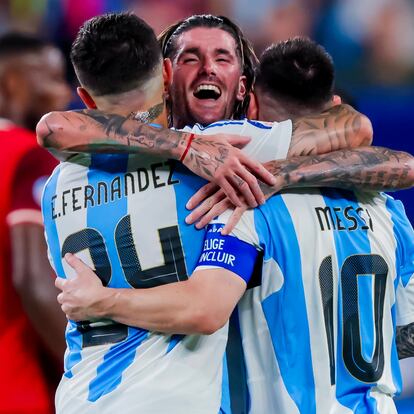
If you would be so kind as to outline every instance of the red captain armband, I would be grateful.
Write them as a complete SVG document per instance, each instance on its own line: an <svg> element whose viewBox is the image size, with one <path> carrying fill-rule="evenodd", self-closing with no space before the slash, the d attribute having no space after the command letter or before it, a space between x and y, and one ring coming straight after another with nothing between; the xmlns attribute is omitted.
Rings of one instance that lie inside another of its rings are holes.
<svg viewBox="0 0 414 414"><path fill-rule="evenodd" d="M186 147L179 161L182 162L185 158L190 148L192 142L195 137L195 134L193 133L191 133Z"/></svg>

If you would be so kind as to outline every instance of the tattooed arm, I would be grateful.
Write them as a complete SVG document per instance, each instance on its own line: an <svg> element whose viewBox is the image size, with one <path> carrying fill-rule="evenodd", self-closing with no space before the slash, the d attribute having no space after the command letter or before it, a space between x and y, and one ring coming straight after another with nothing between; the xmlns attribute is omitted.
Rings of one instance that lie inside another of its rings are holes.
<svg viewBox="0 0 414 414"><path fill-rule="evenodd" d="M283 160L272 161L264 164L275 177L277 182L273 187L262 185L263 192L267 198L284 189L310 187L332 187L348 189L357 189L390 191L414 187L414 158L410 154L379 147L363 147L352 150L339 150L327 154L304 156L298 156ZM191 224L197 222L196 227L201 228L208 224L212 219L228 209L234 207L224 194L211 184L207 184L198 191L187 203L187 208L194 209L186 219L187 223ZM240 218L246 207L240 207L235 210L223 233L228 234Z"/></svg>
<svg viewBox="0 0 414 414"><path fill-rule="evenodd" d="M288 156L322 154L342 149L371 145L373 136L372 126L370 120L364 115L360 113L348 105L342 104L331 108L327 111L318 115L299 118L293 122L293 127L291 144L289 149Z"/></svg>
<svg viewBox="0 0 414 414"><path fill-rule="evenodd" d="M90 109L72 112L53 112L46 115L40 120L36 130L39 144L47 149L60 160L68 160L73 153L86 152L110 152L149 153L182 161L184 165L196 174L220 186L235 205L242 205L242 196L249 206L254 207L265 201L263 194L259 186L257 178L269 184L274 184L274 178L261 164L249 158L233 145L246 145L250 138L233 135L200 136L164 128L158 128L142 122L137 119L114 114L106 114L100 111Z"/></svg>
<svg viewBox="0 0 414 414"><path fill-rule="evenodd" d="M410 357L414 357L414 323L404 326L397 326L396 333L396 340L398 355L399 359L402 359Z"/></svg>

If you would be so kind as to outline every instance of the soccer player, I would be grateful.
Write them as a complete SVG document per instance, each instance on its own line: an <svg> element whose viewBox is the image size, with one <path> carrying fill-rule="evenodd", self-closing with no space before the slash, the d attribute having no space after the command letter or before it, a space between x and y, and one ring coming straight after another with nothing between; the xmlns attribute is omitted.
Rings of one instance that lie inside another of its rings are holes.
<svg viewBox="0 0 414 414"><path fill-rule="evenodd" d="M259 250L263 256L260 283L253 283L241 300L238 309L248 380L251 413L276 412L296 413L363 412L396 412L391 395L401 388L396 345L394 336L395 322L406 327L397 329L400 335L407 334L413 326L412 283L414 251L412 244L414 234L400 204L384 194L306 189L273 197L262 207L246 213L232 234L238 238L219 234L229 214L224 215L208 228L204 249L194 276L164 294L173 285L142 291L117 291L104 288L86 267L72 256L67 258L80 274L79 278L64 284L63 305L77 318L97 316L114 318L131 325L137 324L167 331L190 332L196 329L191 316L199 317L201 308L206 319L203 326L210 326L211 332L225 322L231 309L223 301L235 300L237 296L225 296L224 289L236 291L246 287L242 284L231 286L214 280L209 284L208 270L222 269L221 281L227 280L222 275L237 274L246 280L251 273ZM258 85L268 84L268 100L275 89L273 104L290 105L292 117L300 115L303 110L312 111L328 103L327 96L304 106L295 86L300 78L310 88L319 84L321 72L316 71L309 79L307 55L322 57L322 69L325 63L323 52L310 41L295 40L269 48L261 58ZM292 94L277 88L278 68L272 62L281 62L289 69ZM399 348L400 357L413 356L413 344L409 336ZM198 286L200 272L204 272L204 284ZM160 303L168 304L162 313Z"/></svg>
<svg viewBox="0 0 414 414"><path fill-rule="evenodd" d="M183 203L202 183L182 169L173 170L174 163L170 160L145 154L94 154L90 155L77 154L56 169L46 186L42 202L46 234L52 263L59 277L70 277L73 273L62 257L69 252L76 253L94 267L104 284L118 289L156 286L187 279L196 262L202 244L203 234L184 224L185 209ZM222 357L226 341L225 328L209 336L191 336L163 335L109 321L98 320L79 323L69 321L66 335L68 350L65 359L65 372L56 395L57 413L110 412L114 411L156 413L168 411L177 413L190 412L205 413L218 412L220 406ZM71 58L82 86L80 94L89 106L94 106L123 118L133 111L150 122L167 127L166 109L163 100L164 83L171 75L163 62L160 49L152 29L136 16L129 14L114 14L91 19L82 27L72 49ZM274 158L285 157L289 147L291 133L290 122L268 125L243 121L235 126L239 133L244 130L254 138L252 152L264 161ZM173 149L184 160L196 156L194 146L196 138L179 141L190 134L168 131L170 149L175 138L178 147ZM148 141L158 132L157 126L149 127ZM211 140L211 147L226 151L226 146ZM228 283L245 283L238 277L229 279ZM98 77L93 73L97 67L101 71Z"/></svg>
<svg viewBox="0 0 414 414"><path fill-rule="evenodd" d="M2 148L0 159L2 169L0 215L1 230L0 249L0 270L1 274L0 295L0 374L2 381L0 396L0 413L33 413L44 414L52 411L51 393L55 390L61 370L61 360L65 347L63 336L66 321L61 316L55 298L57 291L53 283L53 272L47 259L40 208L40 198L43 185L57 163L48 152L37 146L34 131L38 118L51 110L65 110L70 100L70 90L65 79L63 56L57 48L33 36L20 33L5 33L0 38L0 132Z"/></svg>

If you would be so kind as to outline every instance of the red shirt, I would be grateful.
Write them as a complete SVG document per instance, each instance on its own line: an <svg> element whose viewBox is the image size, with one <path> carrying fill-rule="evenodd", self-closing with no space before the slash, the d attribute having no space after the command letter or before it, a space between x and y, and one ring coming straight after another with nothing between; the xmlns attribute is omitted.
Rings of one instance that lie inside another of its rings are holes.
<svg viewBox="0 0 414 414"><path fill-rule="evenodd" d="M8 226L6 220L10 213L24 210L28 212L41 209L36 200L35 184L40 177L46 174L50 174L56 162L48 153L37 146L36 139L32 132L10 125L0 129L0 142L1 146L0 159L1 176L0 189L0 318L0 413L15 414L40 414L51 413L53 404L51 400L47 382L42 369L39 354L39 345L38 340L26 316L12 282L11 256Z"/></svg>

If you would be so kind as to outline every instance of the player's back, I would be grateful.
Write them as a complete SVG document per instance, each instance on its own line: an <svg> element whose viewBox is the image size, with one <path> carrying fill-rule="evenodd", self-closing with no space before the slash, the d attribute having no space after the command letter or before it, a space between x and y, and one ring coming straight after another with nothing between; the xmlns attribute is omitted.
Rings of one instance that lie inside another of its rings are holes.
<svg viewBox="0 0 414 414"><path fill-rule="evenodd" d="M238 306L250 397L250 413L255 414L266 412L301 413L396 413L392 395L401 390L401 381L394 335L396 320L405 324L414 318L414 313L405 298L414 287L409 282L413 269L413 252L408 252L414 241L412 229L400 205L385 194L357 193L328 189L288 192L274 197L265 205L251 213L244 228L255 229L250 236L264 251L264 261L261 284L248 290ZM397 295L402 299L396 303Z"/></svg>
<svg viewBox="0 0 414 414"><path fill-rule="evenodd" d="M66 252L74 252L94 269L105 285L117 288L145 288L187 279L191 275L201 251L204 233L184 223L184 219L188 212L185 208L186 201L204 182L180 166L167 160L137 155L94 155L90 157L78 155L69 162L60 164L47 184L43 199L43 209L47 239L52 262L59 277L71 277L73 271L62 259ZM69 321L67 333L68 349L65 360L65 373L57 393L57 411L66 413L97 412L113 412L121 407L123 412L218 413L220 403L222 358L227 338L227 326L210 336L163 335L107 321L96 321L77 324ZM259 147L268 159L285 157L290 141L289 126L279 141ZM251 135L252 127L256 130L256 139L262 139L267 134L271 140L278 138L277 127L254 127L245 120L232 125L232 133L245 131ZM214 127L209 132L219 132Z"/></svg>

